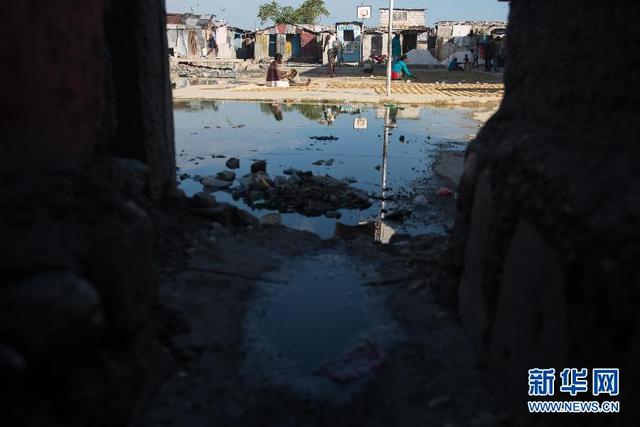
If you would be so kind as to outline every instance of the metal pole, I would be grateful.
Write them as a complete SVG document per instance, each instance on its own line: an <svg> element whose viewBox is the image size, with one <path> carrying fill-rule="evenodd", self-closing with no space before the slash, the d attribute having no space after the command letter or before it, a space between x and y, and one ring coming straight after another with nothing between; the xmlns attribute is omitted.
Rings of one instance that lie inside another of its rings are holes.
<svg viewBox="0 0 640 427"><path fill-rule="evenodd" d="M391 97L391 84L392 52L392 40L393 18L393 14L394 0L389 0L389 8L388 31L388 46L387 63L387 88L386 86L387 97Z"/></svg>

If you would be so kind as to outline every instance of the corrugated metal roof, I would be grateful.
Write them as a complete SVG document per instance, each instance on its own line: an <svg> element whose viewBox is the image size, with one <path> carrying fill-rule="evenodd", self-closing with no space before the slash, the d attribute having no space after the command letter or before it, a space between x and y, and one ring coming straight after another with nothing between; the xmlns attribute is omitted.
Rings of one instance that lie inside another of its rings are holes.
<svg viewBox="0 0 640 427"><path fill-rule="evenodd" d="M167 23L167 24L178 25L182 24L182 16L181 14L173 13L168 13L166 17Z"/></svg>

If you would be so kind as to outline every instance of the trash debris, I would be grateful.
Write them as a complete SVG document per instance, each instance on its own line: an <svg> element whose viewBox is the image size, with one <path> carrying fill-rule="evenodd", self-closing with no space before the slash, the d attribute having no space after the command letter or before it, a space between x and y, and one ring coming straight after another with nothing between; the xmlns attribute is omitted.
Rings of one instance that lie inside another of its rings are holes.
<svg viewBox="0 0 640 427"><path fill-rule="evenodd" d="M309 137L309 139L320 141L335 141L340 139L338 137L330 136L311 136L313 137Z"/></svg>
<svg viewBox="0 0 640 427"><path fill-rule="evenodd" d="M348 350L342 355L330 361L326 362L314 371L314 374L328 378L337 383L348 383L363 377L381 365L384 359L384 353L377 344L368 340L365 340Z"/></svg>
<svg viewBox="0 0 640 427"><path fill-rule="evenodd" d="M338 209L365 209L371 206L369 196L354 188L350 187L348 183L334 178L328 175L315 175L311 172L294 171L288 176L279 176L272 180L264 173L248 174L239 180L242 188L234 193L234 197L243 198L248 205L255 208L276 210L280 212L295 212L310 216L327 215L338 218ZM257 198L253 192L260 191L263 197Z"/></svg>
<svg viewBox="0 0 640 427"><path fill-rule="evenodd" d="M450 189L446 187L441 187L437 190L436 195L443 197L448 197L453 195L453 191Z"/></svg>

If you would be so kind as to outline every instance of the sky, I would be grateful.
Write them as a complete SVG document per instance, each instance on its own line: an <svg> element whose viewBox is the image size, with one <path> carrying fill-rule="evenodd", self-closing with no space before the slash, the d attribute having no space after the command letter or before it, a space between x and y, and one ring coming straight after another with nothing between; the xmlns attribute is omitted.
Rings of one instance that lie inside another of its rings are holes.
<svg viewBox="0 0 640 427"><path fill-rule="evenodd" d="M432 26L437 20L497 20L506 21L508 16L508 3L500 2L496 0L395 0L395 8L427 8L427 25ZM167 12L188 12L193 8L194 13L211 13L217 15L218 19L224 19L236 26L247 29L253 29L260 24L256 17L259 4L269 2L271 0L166 0ZM374 14L371 20L365 21L365 25L377 26L379 20L378 7L388 7L388 0L324 0L331 15L322 18L321 23L329 25L340 21L356 20L356 6L361 4L373 6ZM278 0L281 5L299 6L303 0Z"/></svg>

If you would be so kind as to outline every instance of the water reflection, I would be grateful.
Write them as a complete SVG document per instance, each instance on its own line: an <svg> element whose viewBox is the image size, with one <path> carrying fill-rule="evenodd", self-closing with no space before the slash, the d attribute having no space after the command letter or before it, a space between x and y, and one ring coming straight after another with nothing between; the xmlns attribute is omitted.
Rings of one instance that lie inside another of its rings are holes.
<svg viewBox="0 0 640 427"><path fill-rule="evenodd" d="M431 178L433 162L440 150L464 150L466 136L478 128L465 110L361 106L330 104L259 103L190 100L176 102L175 114L177 161L181 178L180 186L189 196L203 189L197 176L211 176L226 169L225 163L229 157L240 158L240 168L234 171L238 179L249 173L252 162L259 159L268 161L267 173L272 177L283 175L283 171L290 168L345 180L373 197L371 208L364 210L340 210L340 221L326 216L308 217L292 213L282 213L283 224L291 227L311 231L325 238L343 234L364 233L386 243L394 233L422 234L444 232L444 226L429 219L412 217L402 222L392 221L387 217L413 201L411 196L416 184ZM247 205L242 199L235 200L229 192L218 191L214 194L219 201L231 203L258 216L273 212L260 207ZM355 127L353 121L357 119L369 126ZM235 180L230 192L240 184Z"/></svg>
<svg viewBox="0 0 640 427"><path fill-rule="evenodd" d="M390 128L397 128L397 119L398 107L385 107L383 147L382 152L381 181L381 194L380 211L376 223L374 237L375 241L386 244L390 241L391 237L395 234L395 230L384 222L387 205L387 184L388 162L388 151Z"/></svg>

